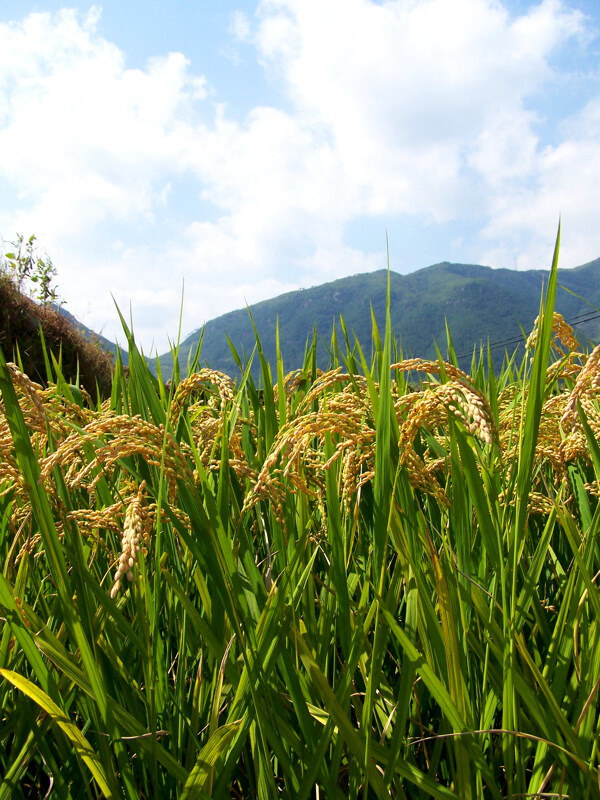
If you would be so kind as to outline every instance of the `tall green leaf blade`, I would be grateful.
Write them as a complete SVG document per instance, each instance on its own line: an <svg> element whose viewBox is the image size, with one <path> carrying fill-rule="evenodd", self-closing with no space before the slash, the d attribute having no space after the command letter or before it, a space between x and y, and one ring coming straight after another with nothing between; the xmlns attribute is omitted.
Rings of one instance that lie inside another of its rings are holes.
<svg viewBox="0 0 600 800"><path fill-rule="evenodd" d="M50 697L37 686L16 672L0 668L0 674L17 688L36 702L39 707L49 715L52 720L65 734L73 745L78 755L86 764L97 783L100 790L105 798L111 798L116 797L109 785L109 779L99 756L92 748L79 729L69 719Z"/></svg>

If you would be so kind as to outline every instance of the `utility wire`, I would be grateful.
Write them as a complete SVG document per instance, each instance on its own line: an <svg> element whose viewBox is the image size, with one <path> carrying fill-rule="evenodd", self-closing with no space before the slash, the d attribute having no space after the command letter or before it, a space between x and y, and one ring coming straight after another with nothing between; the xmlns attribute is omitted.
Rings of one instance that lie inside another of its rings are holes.
<svg viewBox="0 0 600 800"><path fill-rule="evenodd" d="M593 312L586 312L564 321L573 327L600 318L600 312L595 311ZM502 347L506 348L512 345L524 344L524 339L522 335L520 336L515 336L504 340L500 340L489 344L489 350L494 350ZM472 355L472 351L457 356L457 359L467 358L468 356Z"/></svg>

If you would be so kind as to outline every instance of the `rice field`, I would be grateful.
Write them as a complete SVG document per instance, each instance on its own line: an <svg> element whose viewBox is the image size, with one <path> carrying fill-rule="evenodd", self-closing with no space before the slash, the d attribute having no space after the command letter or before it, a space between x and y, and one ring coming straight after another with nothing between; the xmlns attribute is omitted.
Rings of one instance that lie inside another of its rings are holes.
<svg viewBox="0 0 600 800"><path fill-rule="evenodd" d="M395 351L388 322L385 332L373 325L373 352L366 354L346 334L331 337L331 369L317 371L314 347L307 346L304 368L287 375L280 357L272 367L255 347L262 378L256 385L247 364L238 382L200 365L200 352L167 383L152 376L129 331L130 371L116 363L111 398L101 403L67 381L57 361L48 355L49 388L41 388L0 355L0 800L19 798L328 798L495 798L600 798L599 710L600 662L600 403L600 347L584 354L565 321L554 313L558 242L544 300L524 357L494 368L489 350L475 356L469 375L459 368L449 339L447 360L404 359Z"/></svg>

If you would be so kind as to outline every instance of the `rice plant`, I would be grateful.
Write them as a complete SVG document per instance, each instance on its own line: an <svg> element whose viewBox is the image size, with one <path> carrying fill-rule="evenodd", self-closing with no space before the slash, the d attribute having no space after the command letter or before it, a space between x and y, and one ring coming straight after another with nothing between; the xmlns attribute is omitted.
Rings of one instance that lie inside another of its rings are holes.
<svg viewBox="0 0 600 800"><path fill-rule="evenodd" d="M496 372L489 351L474 361L469 375L458 367L449 339L449 360L395 359L389 322L382 337L374 324L372 354L333 333L330 370L320 373L310 346L302 369L286 375L280 356L272 370L256 341L262 377L257 386L246 363L237 382L193 361L185 379L176 368L170 385L152 376L125 325L130 351L129 375L117 361L110 400L96 401L69 384L54 360L52 385L43 389L0 356L0 799L8 798L441 798L599 797L600 557L598 538L600 519L600 349L580 353L572 331L554 311L558 242L545 298L523 361L508 357Z"/></svg>

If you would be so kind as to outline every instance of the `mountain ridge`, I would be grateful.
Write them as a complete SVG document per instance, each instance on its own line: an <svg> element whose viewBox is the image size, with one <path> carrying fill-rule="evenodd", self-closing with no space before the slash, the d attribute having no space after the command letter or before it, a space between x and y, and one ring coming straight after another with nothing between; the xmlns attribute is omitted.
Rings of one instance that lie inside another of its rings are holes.
<svg viewBox="0 0 600 800"><path fill-rule="evenodd" d="M486 343L522 338L522 329L529 334L539 310L541 290L549 271L540 269L518 270L444 261L404 275L390 271L391 317L396 338L405 356L436 357L435 343L446 348L446 320L457 352L470 361L473 348ZM273 364L275 357L275 332L278 319L282 354L286 372L301 366L307 340L315 327L319 338L318 363L324 368L329 360L323 340L330 340L334 322L340 335L339 318L341 314L350 335L352 331L363 348L369 351L371 335L371 306L379 327L384 327L388 271L383 269L338 279L305 289L296 290L249 306L266 357ZM188 335L180 344L180 363L184 365L189 353L193 352L204 329L200 363L232 375L240 374L227 341L228 335L240 354L252 352L255 340L248 309L238 309L212 319ZM600 307L600 258L575 268L559 269L557 309L568 320ZM583 341L600 339L600 321L597 317L577 326L577 333ZM162 372L169 372L172 367L171 353L159 356Z"/></svg>

